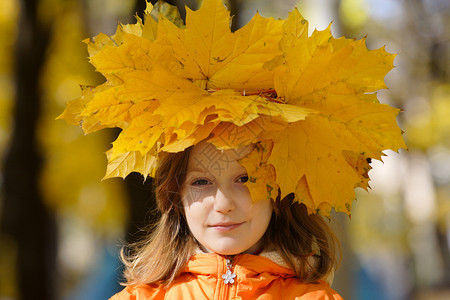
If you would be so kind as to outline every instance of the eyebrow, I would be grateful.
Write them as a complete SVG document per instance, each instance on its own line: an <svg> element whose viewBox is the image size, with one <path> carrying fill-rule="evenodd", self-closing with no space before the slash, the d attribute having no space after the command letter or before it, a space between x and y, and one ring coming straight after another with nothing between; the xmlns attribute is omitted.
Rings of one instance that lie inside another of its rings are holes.
<svg viewBox="0 0 450 300"><path fill-rule="evenodd" d="M211 173L205 170L206 169L201 169L197 167L193 167L195 168L189 169L188 168L187 173Z"/></svg>

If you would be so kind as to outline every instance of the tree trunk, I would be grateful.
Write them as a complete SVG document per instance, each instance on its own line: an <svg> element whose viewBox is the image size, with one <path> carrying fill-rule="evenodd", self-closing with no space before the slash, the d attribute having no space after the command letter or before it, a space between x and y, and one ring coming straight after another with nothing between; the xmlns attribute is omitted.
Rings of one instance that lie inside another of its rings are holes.
<svg viewBox="0 0 450 300"><path fill-rule="evenodd" d="M50 35L50 29L40 24L37 18L38 1L28 0L22 0L15 57L15 92L16 92L12 134L10 144L5 157L4 172L3 206L1 219L2 223L1 233L13 240L17 250L17 280L20 299L54 299L54 275L56 252L56 240L55 219L53 213L46 207L39 190L39 177L41 169L42 160L36 135L41 103L40 92L40 76Z"/></svg>

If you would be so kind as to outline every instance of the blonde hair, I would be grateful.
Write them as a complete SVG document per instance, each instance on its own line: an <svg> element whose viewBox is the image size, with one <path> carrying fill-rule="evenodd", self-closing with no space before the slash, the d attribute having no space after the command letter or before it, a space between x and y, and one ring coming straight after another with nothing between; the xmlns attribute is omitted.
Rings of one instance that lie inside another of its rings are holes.
<svg viewBox="0 0 450 300"><path fill-rule="evenodd" d="M190 231L184 215L184 208L181 202L180 191L186 175L191 147L179 153L161 153L154 181L157 205L160 216L159 221L149 228L147 237L141 241L122 248L121 258L125 266L124 276L126 280L125 285L130 285L160 282L168 286L180 272L199 246ZM287 196L283 200L277 199L269 226L263 237L265 247L269 245L277 250L299 279L305 282L313 282L327 275L336 265L335 247L339 243L323 218L318 215L308 215L306 208L303 204L292 202L292 196ZM310 263L309 257L315 257L314 264Z"/></svg>

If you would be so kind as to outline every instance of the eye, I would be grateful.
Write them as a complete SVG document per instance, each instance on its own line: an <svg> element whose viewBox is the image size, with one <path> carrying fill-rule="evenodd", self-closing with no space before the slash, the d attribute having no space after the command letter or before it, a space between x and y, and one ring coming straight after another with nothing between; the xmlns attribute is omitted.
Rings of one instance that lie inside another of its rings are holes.
<svg viewBox="0 0 450 300"><path fill-rule="evenodd" d="M237 180L237 182L239 182L244 183L248 181L248 175L242 175L244 176L240 176Z"/></svg>
<svg viewBox="0 0 450 300"><path fill-rule="evenodd" d="M191 185L198 186L208 185L212 183L209 180L205 179L195 179L197 180L193 181Z"/></svg>

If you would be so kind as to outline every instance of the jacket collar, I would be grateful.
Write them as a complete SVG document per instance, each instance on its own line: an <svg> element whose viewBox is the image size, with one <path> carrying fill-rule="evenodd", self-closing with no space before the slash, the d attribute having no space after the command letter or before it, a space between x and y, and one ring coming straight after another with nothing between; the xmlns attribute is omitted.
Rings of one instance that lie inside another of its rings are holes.
<svg viewBox="0 0 450 300"><path fill-rule="evenodd" d="M295 273L285 265L285 267L276 263L267 257L263 256L264 252L262 252L259 256L248 254L241 254L233 256L233 266L239 266L239 269L245 272L258 274L259 273L267 273L276 274L283 277L291 277L295 276ZM227 257L214 253L198 253L191 258L185 267L183 272L187 273L218 276L223 273L224 268L226 264L225 261Z"/></svg>
<svg viewBox="0 0 450 300"><path fill-rule="evenodd" d="M246 273L256 274L267 273L283 277L295 277L295 274L281 256L277 250L264 250L259 255L241 254L233 256L233 266L238 265L240 270ZM224 272L226 265L225 260L228 257L214 253L204 253L200 250L189 260L182 272L185 273L190 273L198 275L210 275L220 277ZM331 285L334 278L334 270L320 279ZM312 261L310 263L314 264L316 262Z"/></svg>

